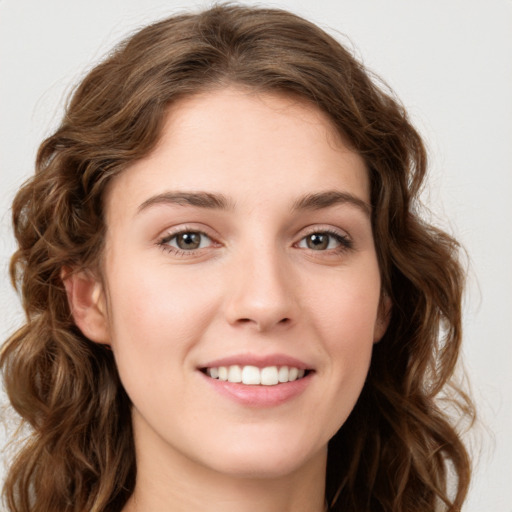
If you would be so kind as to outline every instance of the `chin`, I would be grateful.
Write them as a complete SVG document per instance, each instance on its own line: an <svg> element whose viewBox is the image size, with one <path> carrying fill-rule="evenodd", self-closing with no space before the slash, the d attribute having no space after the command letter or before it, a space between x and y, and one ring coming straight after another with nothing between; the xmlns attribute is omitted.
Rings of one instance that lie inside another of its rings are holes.
<svg viewBox="0 0 512 512"><path fill-rule="evenodd" d="M223 474L239 478L258 479L279 479L299 471L316 459L325 465L327 455L327 446L315 451L307 450L305 446L288 446L284 443L273 444L266 443L264 447L259 443L253 443L247 446L232 446L228 453L224 452L223 457L215 457L214 469Z"/></svg>

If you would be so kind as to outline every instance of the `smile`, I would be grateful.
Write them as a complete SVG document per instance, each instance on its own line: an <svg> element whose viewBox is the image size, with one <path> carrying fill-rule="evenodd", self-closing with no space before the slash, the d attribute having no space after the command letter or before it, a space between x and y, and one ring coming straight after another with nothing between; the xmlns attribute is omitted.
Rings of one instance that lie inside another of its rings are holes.
<svg viewBox="0 0 512 512"><path fill-rule="evenodd" d="M213 379L234 383L239 383L247 385L253 385L273 386L298 380L302 378L307 374L307 370L301 369L291 366L266 366L261 368L251 365L231 365L227 366L210 367L203 370L204 373Z"/></svg>

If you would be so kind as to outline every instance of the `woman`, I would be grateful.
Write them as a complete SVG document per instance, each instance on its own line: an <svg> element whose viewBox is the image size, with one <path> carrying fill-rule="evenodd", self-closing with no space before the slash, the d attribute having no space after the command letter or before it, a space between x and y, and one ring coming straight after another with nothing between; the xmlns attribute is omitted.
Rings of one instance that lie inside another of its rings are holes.
<svg viewBox="0 0 512 512"><path fill-rule="evenodd" d="M10 468L4 490L10 511L156 511L167 510L423 511L460 510L469 484L470 463L458 433L437 401L449 386L461 343L461 299L463 274L457 260L457 242L417 217L415 201L426 172L425 147L398 102L373 84L364 68L342 47L313 24L283 11L221 5L199 14L176 16L145 28L122 44L84 79L71 99L61 126L39 149L36 175L19 192L12 207L18 247L10 271L23 297L28 322L4 345L1 361L10 402L33 431ZM471 415L471 405L463 393L450 386L450 398L461 414Z"/></svg>

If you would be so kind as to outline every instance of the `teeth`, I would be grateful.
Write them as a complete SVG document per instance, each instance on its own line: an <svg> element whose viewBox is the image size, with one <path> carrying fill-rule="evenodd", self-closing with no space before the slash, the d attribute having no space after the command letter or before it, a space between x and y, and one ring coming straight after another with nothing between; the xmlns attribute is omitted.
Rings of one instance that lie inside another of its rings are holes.
<svg viewBox="0 0 512 512"><path fill-rule="evenodd" d="M279 383L278 376L278 370L276 366L266 367L261 370L261 384L270 386L275 385Z"/></svg>
<svg viewBox="0 0 512 512"><path fill-rule="evenodd" d="M244 366L242 370L242 383L248 385L259 385L261 382L261 375L260 371L257 367L253 366Z"/></svg>
<svg viewBox="0 0 512 512"><path fill-rule="evenodd" d="M238 365L231 366L211 367L206 370L207 375L212 378L235 383L242 383L246 385L261 385L270 386L293 381L305 377L305 370L294 367L282 366L280 367L272 366L261 368L249 365L242 367Z"/></svg>
<svg viewBox="0 0 512 512"><path fill-rule="evenodd" d="M236 365L234 366L230 366L228 370L228 376L227 380L230 382L234 383L238 383L242 382L242 371L240 367Z"/></svg>
<svg viewBox="0 0 512 512"><path fill-rule="evenodd" d="M278 373L278 378L279 382L283 383L288 382L289 376L289 368L286 366L282 366L284 367L280 367Z"/></svg>

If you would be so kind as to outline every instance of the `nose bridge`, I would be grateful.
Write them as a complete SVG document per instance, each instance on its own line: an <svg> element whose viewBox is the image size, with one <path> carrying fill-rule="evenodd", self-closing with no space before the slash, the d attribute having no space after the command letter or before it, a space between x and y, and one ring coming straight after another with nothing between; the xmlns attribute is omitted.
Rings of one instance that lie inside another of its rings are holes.
<svg viewBox="0 0 512 512"><path fill-rule="evenodd" d="M277 325L290 324L295 321L297 313L297 304L295 295L293 291L293 281L289 258L285 251L279 248L276 243L268 241L261 243L254 240L233 261L231 276L230 291L226 308L228 322L232 324L248 324L260 331L265 331Z"/></svg>

